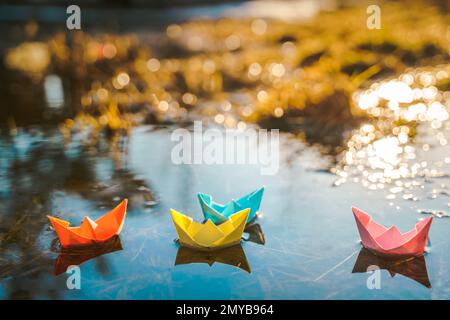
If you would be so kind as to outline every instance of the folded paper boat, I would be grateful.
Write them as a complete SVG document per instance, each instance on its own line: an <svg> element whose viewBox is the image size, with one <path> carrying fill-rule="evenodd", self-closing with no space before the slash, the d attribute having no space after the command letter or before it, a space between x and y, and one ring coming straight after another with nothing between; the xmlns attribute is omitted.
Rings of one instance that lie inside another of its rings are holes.
<svg viewBox="0 0 450 320"><path fill-rule="evenodd" d="M376 223L368 214L354 207L352 209L363 246L371 251L382 255L397 256L421 256L424 252L430 227L432 221L431 217L423 220L416 224L415 228L405 233L402 233L394 226L389 229Z"/></svg>
<svg viewBox="0 0 450 320"><path fill-rule="evenodd" d="M127 205L127 199L124 199L118 206L95 221L86 216L80 226L76 227L71 227L69 222L54 217L48 216L48 217L59 238L62 247L88 246L104 242L119 234L121 231L125 220Z"/></svg>
<svg viewBox="0 0 450 320"><path fill-rule="evenodd" d="M260 207L261 202L264 191L264 187L263 187L246 195L242 197L237 200L232 200L227 204L224 205L213 201L211 195L200 193L197 194L203 214L205 219L209 219L216 224L225 222L231 215L244 209L250 208L250 211L247 222L251 221L255 218L256 214Z"/></svg>
<svg viewBox="0 0 450 320"><path fill-rule="evenodd" d="M213 250L239 244L243 233L250 210L249 207L232 215L224 222L218 225L216 225L209 219L203 224L193 221L193 219L180 213L175 210L171 209L171 213L176 231L178 236L180 245L201 250Z"/></svg>

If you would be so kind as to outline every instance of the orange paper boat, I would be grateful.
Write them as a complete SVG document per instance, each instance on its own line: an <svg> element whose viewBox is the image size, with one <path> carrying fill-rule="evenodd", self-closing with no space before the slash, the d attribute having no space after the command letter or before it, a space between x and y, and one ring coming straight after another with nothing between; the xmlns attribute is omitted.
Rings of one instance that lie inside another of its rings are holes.
<svg viewBox="0 0 450 320"><path fill-rule="evenodd" d="M95 221L91 220L89 217L85 217L82 223L79 227L70 227L70 223L66 221L53 217L49 216L48 217L57 234L61 244L65 248L70 247L91 245L101 243L106 241L117 235L121 232L125 220L127 205L127 199L124 199L118 206Z"/></svg>
<svg viewBox="0 0 450 320"><path fill-rule="evenodd" d="M432 221L431 217L423 220L416 224L415 228L405 233L401 233L394 225L389 229L376 223L368 214L354 207L352 209L363 246L368 249L378 254L392 256L421 256L424 252L430 227Z"/></svg>

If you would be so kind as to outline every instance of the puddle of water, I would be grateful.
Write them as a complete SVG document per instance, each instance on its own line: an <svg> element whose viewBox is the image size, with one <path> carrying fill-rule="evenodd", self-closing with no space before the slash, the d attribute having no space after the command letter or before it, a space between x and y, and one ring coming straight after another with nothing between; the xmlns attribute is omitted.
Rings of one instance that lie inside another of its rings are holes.
<svg viewBox="0 0 450 320"><path fill-rule="evenodd" d="M382 271L381 290L369 290L366 285L368 274L359 272L370 258L360 251L358 236L350 207L354 205L367 209L381 223L398 225L401 230L407 230L421 217L412 201L396 198L397 207L387 205L384 190L370 190L352 182L334 188L335 176L317 168L317 160L322 158L320 152L287 135L281 135L281 164L279 174L272 176L261 176L258 165L174 165L170 160L170 129L136 128L115 161L101 150L94 152L74 143L64 149L60 134L19 132L15 139L1 139L1 211L0 298L112 299L116 298L133 299L208 298L261 299L278 298L297 299L310 298L361 299L384 298L448 298L448 259L446 230L449 219L441 219L433 224L430 235L431 246L424 260L398 263L382 262ZM235 252L222 252L203 255L180 249L174 241L176 236L168 209L175 208L201 221L202 217L196 197L197 191L210 192L221 202L248 192L264 184L267 188L262 204L262 216L246 235L241 247L234 248ZM96 218L125 196L130 198L129 213L119 242L87 253L60 254L54 232L50 230L46 215L53 214L78 224L86 214ZM81 262L81 290L67 290L67 274L61 272L65 265ZM436 200L425 198L417 202L425 208ZM147 206L146 201L156 201L157 205ZM449 183L448 178L439 178L440 183ZM331 165L325 160L323 167Z"/></svg>

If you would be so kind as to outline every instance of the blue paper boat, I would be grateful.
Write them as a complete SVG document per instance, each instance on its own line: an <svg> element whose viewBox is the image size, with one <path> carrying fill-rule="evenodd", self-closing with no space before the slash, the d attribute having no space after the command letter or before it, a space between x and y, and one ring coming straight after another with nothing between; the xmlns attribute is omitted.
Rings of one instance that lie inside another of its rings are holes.
<svg viewBox="0 0 450 320"><path fill-rule="evenodd" d="M254 219L255 216L260 207L261 202L264 190L264 187L263 187L246 195L242 197L237 200L231 200L228 204L224 205L214 202L211 195L200 193L197 194L203 214L206 220L210 219L213 223L218 224L225 222L233 214L247 208L251 209L248 217L247 222L249 222Z"/></svg>

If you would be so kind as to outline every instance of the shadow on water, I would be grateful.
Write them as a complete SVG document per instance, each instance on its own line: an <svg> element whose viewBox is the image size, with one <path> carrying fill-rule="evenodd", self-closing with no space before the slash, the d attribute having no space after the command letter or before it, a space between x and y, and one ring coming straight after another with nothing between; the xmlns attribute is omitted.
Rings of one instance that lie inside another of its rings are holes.
<svg viewBox="0 0 450 320"><path fill-rule="evenodd" d="M246 226L243 237L244 241L249 241L257 244L264 245L265 243L265 237L261 227L259 223L253 223Z"/></svg>
<svg viewBox="0 0 450 320"><path fill-rule="evenodd" d="M245 253L241 245L237 245L232 247L210 252L206 251L200 251L180 246L177 252L176 260L175 261L175 265L181 265L195 263L205 263L211 266L216 262L229 265L234 266L243 270L251 274L251 269L246 257Z"/></svg>
<svg viewBox="0 0 450 320"><path fill-rule="evenodd" d="M363 248L360 252L353 268L352 273L367 273L371 266L375 266L380 269L387 270L393 278L396 274L400 274L417 282L428 288L431 288L431 284L429 279L425 260L424 256L398 259L389 259L378 256Z"/></svg>
<svg viewBox="0 0 450 320"><path fill-rule="evenodd" d="M74 265L78 266L87 261L101 256L105 254L111 253L117 251L123 250L120 238L117 236L104 243L100 245L90 246L86 248L68 249L61 249L57 258L55 265L54 274L57 276L63 273L67 270L69 266Z"/></svg>

